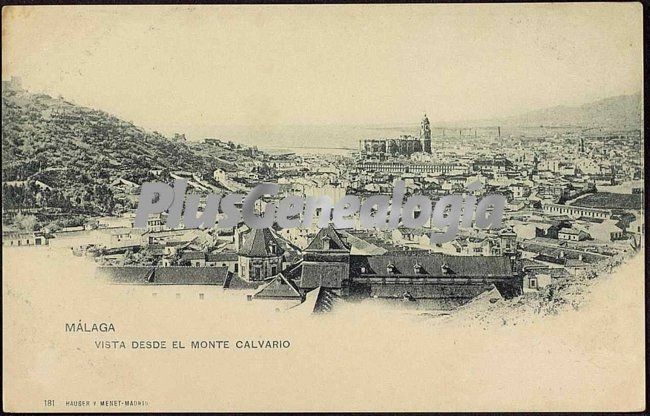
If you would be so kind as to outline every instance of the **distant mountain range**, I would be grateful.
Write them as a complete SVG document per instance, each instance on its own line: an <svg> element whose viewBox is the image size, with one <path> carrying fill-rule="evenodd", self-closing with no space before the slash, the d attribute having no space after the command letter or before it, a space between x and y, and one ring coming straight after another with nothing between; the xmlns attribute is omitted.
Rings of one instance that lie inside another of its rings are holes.
<svg viewBox="0 0 650 416"><path fill-rule="evenodd" d="M640 129L643 125L643 101L641 93L611 97L578 106L557 106L533 111L514 116L481 121L487 125L518 126L568 126L601 127L628 129Z"/></svg>
<svg viewBox="0 0 650 416"><path fill-rule="evenodd" d="M437 127L475 127L500 126L509 130L519 127L525 128L536 127L577 127L590 128L594 127L616 129L643 129L643 98L641 92L630 95L623 95L605 98L597 101L576 106L561 105L535 110L512 116L487 119L470 120L450 122L433 123Z"/></svg>

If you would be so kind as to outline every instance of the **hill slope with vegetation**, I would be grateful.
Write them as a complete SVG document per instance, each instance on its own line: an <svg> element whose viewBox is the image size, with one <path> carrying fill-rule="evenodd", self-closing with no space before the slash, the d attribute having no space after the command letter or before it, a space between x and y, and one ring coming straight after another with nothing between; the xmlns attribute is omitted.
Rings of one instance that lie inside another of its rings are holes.
<svg viewBox="0 0 650 416"><path fill-rule="evenodd" d="M3 212L15 210L52 211L92 214L112 214L116 206L125 202L116 199L110 185L117 180L131 182L137 185L149 180L170 180L169 172L182 171L210 179L215 168L229 164L233 166L245 160L251 161L251 150L229 143L217 146L200 143L187 143L181 135L168 138L156 132L148 132L132 123L121 120L105 112L78 106L61 98L54 98L44 94L33 94L26 91L2 91L2 170Z"/></svg>

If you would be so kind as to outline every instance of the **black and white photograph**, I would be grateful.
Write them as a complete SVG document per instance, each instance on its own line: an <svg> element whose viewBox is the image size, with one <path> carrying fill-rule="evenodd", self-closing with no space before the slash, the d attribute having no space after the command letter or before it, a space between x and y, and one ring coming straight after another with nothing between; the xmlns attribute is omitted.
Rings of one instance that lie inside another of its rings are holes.
<svg viewBox="0 0 650 416"><path fill-rule="evenodd" d="M200 412L645 411L645 297L643 4L615 3L313 4L179 5L14 5L2 7L2 196L3 410L9 412Z"/></svg>

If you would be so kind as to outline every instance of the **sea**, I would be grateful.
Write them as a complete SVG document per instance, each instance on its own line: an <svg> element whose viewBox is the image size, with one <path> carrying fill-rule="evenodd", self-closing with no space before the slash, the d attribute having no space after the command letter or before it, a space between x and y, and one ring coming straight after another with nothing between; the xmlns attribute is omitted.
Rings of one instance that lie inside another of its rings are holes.
<svg viewBox="0 0 650 416"><path fill-rule="evenodd" d="M292 152L298 154L348 154L358 150L358 141L364 139L397 137L401 135L412 135L417 136L419 132L419 125L291 125L287 126L217 126L185 127L180 131L184 132L190 141L200 141L208 137L250 146L256 146L261 150L273 153Z"/></svg>
<svg viewBox="0 0 650 416"><path fill-rule="evenodd" d="M189 141L201 141L206 138L218 139L248 146L256 146L261 150L271 153L281 153L290 152L302 155L307 154L349 154L358 150L360 139L394 138L403 135L411 135L419 138L419 124L351 125L328 124L326 125L254 125L242 126L238 125L170 126L162 127L161 131L171 136L175 133L184 133ZM501 130L502 136L515 134L524 136L537 137L546 134L557 134L557 129L549 130L539 126L531 127L525 127L503 126ZM442 132L438 127L432 127L432 138L441 137ZM448 137L456 134L454 127L446 127ZM464 128L473 127L482 127L469 124Z"/></svg>

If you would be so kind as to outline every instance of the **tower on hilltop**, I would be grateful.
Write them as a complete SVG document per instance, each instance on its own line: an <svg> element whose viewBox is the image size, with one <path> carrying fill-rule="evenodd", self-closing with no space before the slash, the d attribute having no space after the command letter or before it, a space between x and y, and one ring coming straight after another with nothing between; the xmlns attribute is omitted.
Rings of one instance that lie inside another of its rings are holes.
<svg viewBox="0 0 650 416"><path fill-rule="evenodd" d="M422 151L430 154L432 153L431 144L431 132L429 120L425 114L423 119L421 123L420 135L420 139L422 146Z"/></svg>

